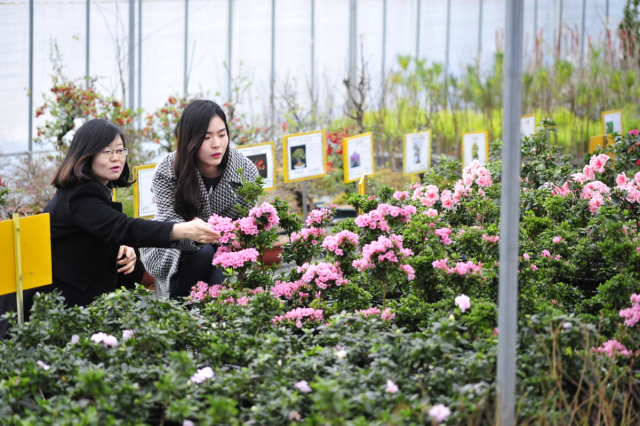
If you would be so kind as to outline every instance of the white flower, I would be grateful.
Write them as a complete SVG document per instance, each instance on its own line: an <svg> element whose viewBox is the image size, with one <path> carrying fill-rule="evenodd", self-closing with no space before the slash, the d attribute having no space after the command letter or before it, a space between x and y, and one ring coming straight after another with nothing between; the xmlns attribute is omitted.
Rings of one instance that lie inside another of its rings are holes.
<svg viewBox="0 0 640 426"><path fill-rule="evenodd" d="M194 426L194 423L190 420L184 420L182 426Z"/></svg>
<svg viewBox="0 0 640 426"><path fill-rule="evenodd" d="M41 367L46 371L50 369L50 366L44 363L43 361L39 360L38 359L37 364Z"/></svg>
<svg viewBox="0 0 640 426"><path fill-rule="evenodd" d="M79 336L77 335L73 335L71 339L71 344L74 344L79 342Z"/></svg>
<svg viewBox="0 0 640 426"><path fill-rule="evenodd" d="M194 383L199 383L197 384L204 382L205 380L213 378L214 376L213 370L209 367L204 367L204 368L197 370L197 371L190 379L190 381Z"/></svg>
<svg viewBox="0 0 640 426"><path fill-rule="evenodd" d="M343 349L335 352L335 355L337 358L342 360L346 358L347 354L347 351Z"/></svg>
<svg viewBox="0 0 640 426"><path fill-rule="evenodd" d="M103 342L104 338L107 337L107 334L102 332L98 332L100 333L96 333L91 336L91 340L96 343L100 343Z"/></svg>
<svg viewBox="0 0 640 426"><path fill-rule="evenodd" d="M463 313L468 309L470 308L470 298L463 294L455 298L455 305L459 307L462 313Z"/></svg>
<svg viewBox="0 0 640 426"><path fill-rule="evenodd" d="M299 390L304 393L310 393L312 390L309 386L307 381L303 380L294 384L294 388L298 389Z"/></svg>
<svg viewBox="0 0 640 426"><path fill-rule="evenodd" d="M91 336L91 340L96 343L104 343L106 347L107 346L116 346L117 344L117 340L115 337L102 332L98 332L100 333L96 333Z"/></svg>
<svg viewBox="0 0 640 426"><path fill-rule="evenodd" d="M568 329L572 328L572 323L568 322L564 322L562 326L564 329Z"/></svg>
<svg viewBox="0 0 640 426"><path fill-rule="evenodd" d="M289 412L288 417L289 420L300 420L301 418L301 416L298 411L294 410L293 410Z"/></svg>
<svg viewBox="0 0 640 426"><path fill-rule="evenodd" d="M277 362L278 366L282 366L282 360L280 359L279 358Z"/></svg>
<svg viewBox="0 0 640 426"><path fill-rule="evenodd" d="M134 337L134 331L132 330L124 330L123 333L123 340L126 340L130 338Z"/></svg>
<svg viewBox="0 0 640 426"><path fill-rule="evenodd" d="M451 321L455 321L455 316L452 314L449 314L451 315L447 318Z"/></svg>
<svg viewBox="0 0 640 426"><path fill-rule="evenodd" d="M393 394L399 391L399 389L397 385L392 381L391 380L387 380L385 392Z"/></svg>

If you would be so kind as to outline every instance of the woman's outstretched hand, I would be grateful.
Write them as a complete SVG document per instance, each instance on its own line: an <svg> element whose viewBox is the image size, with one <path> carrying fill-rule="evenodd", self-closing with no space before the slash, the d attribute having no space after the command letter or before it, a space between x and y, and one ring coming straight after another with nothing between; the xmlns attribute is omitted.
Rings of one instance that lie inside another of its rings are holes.
<svg viewBox="0 0 640 426"><path fill-rule="evenodd" d="M124 245L120 247L117 258L117 265L121 266L117 271L118 273L122 272L126 275L131 273L135 269L136 261L137 257L134 249L130 247Z"/></svg>
<svg viewBox="0 0 640 426"><path fill-rule="evenodd" d="M173 241L181 239L190 239L196 242L206 244L215 242L221 237L220 233L213 231L206 222L198 218L196 218L188 222L182 223L178 223L173 226L173 231L171 239Z"/></svg>

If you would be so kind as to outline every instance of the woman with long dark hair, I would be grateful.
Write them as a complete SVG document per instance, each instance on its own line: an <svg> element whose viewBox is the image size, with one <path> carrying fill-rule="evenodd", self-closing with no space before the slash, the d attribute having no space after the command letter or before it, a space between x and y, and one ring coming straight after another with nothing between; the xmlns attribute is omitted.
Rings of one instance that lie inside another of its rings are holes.
<svg viewBox="0 0 640 426"><path fill-rule="evenodd" d="M189 103L183 112L174 131L177 142L176 150L165 157L157 167L153 179L153 188L157 204L156 220L170 221L180 223L197 217L206 220L214 213L224 217L237 218L236 204L248 207L247 201L236 193L242 182L243 176L246 181L254 181L258 175L255 165L229 143L229 131L225 114L219 105L209 100L198 99ZM202 245L183 239L172 249L148 248L141 251L145 267L161 286L162 290L172 298L188 296L191 288L199 281L216 284L223 281L222 271L212 266L212 260L217 247L210 244Z"/></svg>
<svg viewBox="0 0 640 426"><path fill-rule="evenodd" d="M53 284L36 290L42 293L59 289L69 306L84 306L89 304L98 296L115 290L117 284L125 275L134 274L139 279L144 272L142 265L137 259L133 247L170 247L185 239L192 242L211 243L219 239L219 234L212 231L206 223L198 219L183 223L150 221L128 217L123 213L121 204L112 201L112 188L131 186L124 133L117 126L105 120L93 119L82 125L74 136L67 154L57 171L52 183L58 190L43 211L50 214ZM6 295L0 303L0 313L16 310L15 295ZM25 291L25 314L31 309L34 290ZM6 322L0 325L0 337L7 326Z"/></svg>

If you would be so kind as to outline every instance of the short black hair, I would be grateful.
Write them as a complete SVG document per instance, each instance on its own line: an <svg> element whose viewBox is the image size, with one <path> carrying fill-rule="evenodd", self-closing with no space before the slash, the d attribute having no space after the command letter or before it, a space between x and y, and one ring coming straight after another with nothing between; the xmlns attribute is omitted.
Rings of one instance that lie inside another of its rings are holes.
<svg viewBox="0 0 640 426"><path fill-rule="evenodd" d="M126 147L125 135L121 128L104 119L93 119L86 122L76 131L64 160L57 170L52 183L57 189L71 188L85 182L96 179L92 169L92 164L94 157L107 147L119 136ZM129 187L134 183L129 181L130 172L127 160L118 179L110 182L110 187Z"/></svg>

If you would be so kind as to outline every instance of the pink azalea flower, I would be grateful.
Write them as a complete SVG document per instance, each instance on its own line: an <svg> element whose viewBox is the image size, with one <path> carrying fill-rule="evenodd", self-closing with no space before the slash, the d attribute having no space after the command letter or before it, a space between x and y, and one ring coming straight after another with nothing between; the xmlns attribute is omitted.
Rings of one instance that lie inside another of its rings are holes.
<svg viewBox="0 0 640 426"><path fill-rule="evenodd" d="M435 420L436 422L441 423L447 420L451 413L450 409L442 404L438 404L429 410L429 416Z"/></svg>
<svg viewBox="0 0 640 426"><path fill-rule="evenodd" d="M526 260L530 260L530 255L528 253L524 253L523 256L524 259Z"/></svg>
<svg viewBox="0 0 640 426"><path fill-rule="evenodd" d="M299 391L304 393L308 393L312 392L312 390L309 385L307 381L303 380L294 384L294 388L298 389Z"/></svg>
<svg viewBox="0 0 640 426"><path fill-rule="evenodd" d="M470 308L470 298L463 294L455 298L455 305L460 308L461 312L463 313Z"/></svg>
<svg viewBox="0 0 640 426"><path fill-rule="evenodd" d="M51 367L43 362L44 361L38 360L37 362L37 366L38 365L46 371L48 371L50 368Z"/></svg>
<svg viewBox="0 0 640 426"><path fill-rule="evenodd" d="M534 264L531 264L531 269L535 271L536 270L539 268Z"/></svg>
<svg viewBox="0 0 640 426"><path fill-rule="evenodd" d="M190 381L194 383L199 384L214 377L214 373L211 367L205 367L201 369L198 369L196 373L194 373L190 379Z"/></svg>
<svg viewBox="0 0 640 426"><path fill-rule="evenodd" d="M398 392L399 390L398 386L392 381L391 380L387 380L385 392L393 394Z"/></svg>
<svg viewBox="0 0 640 426"><path fill-rule="evenodd" d="M586 180L591 180L595 179L595 174L593 169L589 166L585 166L582 173L584 174Z"/></svg>

